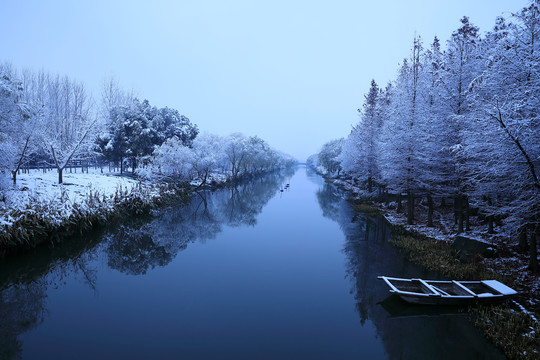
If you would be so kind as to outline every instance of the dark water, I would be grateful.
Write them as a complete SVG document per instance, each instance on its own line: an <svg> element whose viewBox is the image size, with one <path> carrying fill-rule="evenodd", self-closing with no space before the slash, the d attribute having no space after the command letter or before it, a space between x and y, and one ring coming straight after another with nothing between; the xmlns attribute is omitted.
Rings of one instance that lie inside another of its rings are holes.
<svg viewBox="0 0 540 360"><path fill-rule="evenodd" d="M411 308L388 298L388 290L376 276L383 274L397 276L433 276L410 264L385 241L391 235L383 221L354 213L338 190L301 167L294 173L267 176L236 188L195 196L189 205L165 210L152 219L135 219L101 233L67 242L55 248L43 249L0 263L0 358L49 359L148 359L152 358L199 359L495 359L502 357L461 314L440 314L439 310ZM291 188L279 191L288 182Z"/></svg>

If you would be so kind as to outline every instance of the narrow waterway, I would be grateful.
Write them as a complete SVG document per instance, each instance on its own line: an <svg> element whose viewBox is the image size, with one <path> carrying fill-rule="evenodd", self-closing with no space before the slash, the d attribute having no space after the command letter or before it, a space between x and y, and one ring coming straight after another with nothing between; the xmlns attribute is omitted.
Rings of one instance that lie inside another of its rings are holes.
<svg viewBox="0 0 540 360"><path fill-rule="evenodd" d="M390 232L384 221L356 213L350 208L343 193L303 167L286 174L273 174L233 188L197 194L187 206L166 209L151 219L134 219L114 228L0 262L0 359L97 359L114 358L137 359L434 359L496 359L504 357L467 321L466 315L418 311L389 298L387 289L377 275L434 277L409 263L387 242Z"/></svg>

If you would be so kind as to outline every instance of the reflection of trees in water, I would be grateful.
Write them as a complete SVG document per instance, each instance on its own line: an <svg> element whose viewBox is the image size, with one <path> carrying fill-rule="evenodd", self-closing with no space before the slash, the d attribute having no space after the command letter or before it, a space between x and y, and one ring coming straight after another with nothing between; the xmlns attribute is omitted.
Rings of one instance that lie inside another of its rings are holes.
<svg viewBox="0 0 540 360"><path fill-rule="evenodd" d="M456 358L491 359L505 358L489 344L464 316L454 316L393 318L377 303L389 297L388 288L376 277L381 275L428 278L436 278L437 274L430 273L409 262L393 247L386 241L390 235L390 230L384 219L371 217L355 212L344 199L343 194L332 185L326 183L317 195L323 215L337 222L340 226L346 238L343 251L346 257L346 275L351 281L358 314L362 325L367 321L371 321L376 327L388 355L392 359L425 359L442 358L452 359Z"/></svg>
<svg viewBox="0 0 540 360"><path fill-rule="evenodd" d="M191 242L212 239L226 226L254 225L257 217L266 203L274 196L282 183L295 172L273 174L241 184L234 188L229 188L214 192L202 192L194 196L188 206L168 208L150 223L147 219L133 219L107 235L107 242L105 246L110 266L128 274L143 274L153 267L166 265ZM39 326L46 315L47 289L62 287L68 277L75 277L88 286L91 291L97 292L97 271L95 259L99 252L104 230L66 241L58 246L38 248L31 252L3 260L0 264L0 359L14 359L22 357L22 344L17 338L23 333Z"/></svg>
<svg viewBox="0 0 540 360"><path fill-rule="evenodd" d="M21 334L38 326L43 321L44 311L44 301L46 297L46 286L42 283L29 283L9 286L0 292L0 359L8 359L21 358L22 348L22 343L16 338Z"/></svg>
<svg viewBox="0 0 540 360"><path fill-rule="evenodd" d="M134 275L145 274L149 268L153 268L157 266L163 266L169 263L172 259L172 255L166 251L164 247L154 243L152 236L144 228L138 229L133 229L123 226L112 237L108 247L109 260L108 265L112 268L116 269L124 273Z"/></svg>
<svg viewBox="0 0 540 360"><path fill-rule="evenodd" d="M144 224L124 225L116 232L109 236L107 251L109 259L109 266L122 272L133 275L144 274L154 267L167 265L178 253L186 248L188 244L197 241L204 241L215 238L222 230L224 225L233 227L245 225L254 226L257 218L268 201L274 196L286 177L293 175L286 173L273 173L232 187L213 192L209 191L202 191L193 196L192 200L186 206L172 207L167 209L150 222Z"/></svg>
<svg viewBox="0 0 540 360"><path fill-rule="evenodd" d="M87 284L92 291L96 290L97 270L89 265L96 255L94 248L98 243L95 236L77 238L53 248L39 248L32 252L3 260L0 266L0 359L16 359L22 356L22 345L18 338L20 334L35 328L41 324L46 313L46 307L47 289L56 288L65 283L66 278L75 275L83 283Z"/></svg>
<svg viewBox="0 0 540 360"><path fill-rule="evenodd" d="M355 212L344 198L346 194L330 184L325 184L322 189L317 195L324 216L337 222L345 235L345 242L343 251L346 257L346 276L352 281L354 297L357 302L356 306L362 324L370 317L371 312L377 310L376 302L384 298L384 294L375 292L380 288L377 278L378 275L402 273L400 272L407 271L408 263L403 261L403 257L399 256L394 248L387 243L390 232L388 227L382 218L374 218Z"/></svg>
<svg viewBox="0 0 540 360"><path fill-rule="evenodd" d="M329 184L325 183L322 188L317 191L317 198L320 206L323 213L323 216L328 218L339 223L340 217L340 213L345 202L343 201L345 194L338 188Z"/></svg>

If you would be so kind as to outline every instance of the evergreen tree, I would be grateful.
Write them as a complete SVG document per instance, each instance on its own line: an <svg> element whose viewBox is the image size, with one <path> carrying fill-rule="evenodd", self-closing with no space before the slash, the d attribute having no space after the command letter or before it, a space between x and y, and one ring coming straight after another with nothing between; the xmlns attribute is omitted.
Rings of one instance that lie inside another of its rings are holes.
<svg viewBox="0 0 540 360"><path fill-rule="evenodd" d="M343 152L340 159L341 165L346 172L367 184L368 192L373 192L373 183L379 180L379 170L377 164L377 144L379 135L381 128L381 118L378 105L378 100L380 93L378 86L373 79L369 91L365 98L363 109L358 109L360 116L360 121L352 130L348 137L344 142L343 147Z"/></svg>
<svg viewBox="0 0 540 360"><path fill-rule="evenodd" d="M471 179L493 205L493 196L497 195L497 209L491 209L492 213L498 212L508 216L507 220L522 229L529 226L531 233L531 269L537 272L536 255L536 237L539 232L540 212L540 176L538 159L540 159L540 126L538 109L540 108L540 78L537 70L540 66L540 20L539 1L534 1L520 12L513 15L512 23L507 26L499 20L491 38L495 43L491 48L488 65L481 75L472 83L471 92L476 111L474 119L477 131L469 134L469 152L481 152L488 162L479 161ZM477 134L481 134L487 138L481 138Z"/></svg>
<svg viewBox="0 0 540 360"><path fill-rule="evenodd" d="M463 135L469 125L466 121L466 116L468 108L467 97L469 86L479 72L478 67L480 63L479 45L480 41L479 28L470 23L469 18L465 16L461 20L461 27L453 33L448 43L448 49L444 60L441 81L445 89L445 100L448 105L447 122L448 138L453 140L450 150L453 155L453 168L449 169L453 174L449 178L449 183L454 187L456 219L458 223L458 233L462 233L464 229L464 221L468 219L468 200L467 195L468 191L465 180L466 176L465 172L467 159L463 151Z"/></svg>

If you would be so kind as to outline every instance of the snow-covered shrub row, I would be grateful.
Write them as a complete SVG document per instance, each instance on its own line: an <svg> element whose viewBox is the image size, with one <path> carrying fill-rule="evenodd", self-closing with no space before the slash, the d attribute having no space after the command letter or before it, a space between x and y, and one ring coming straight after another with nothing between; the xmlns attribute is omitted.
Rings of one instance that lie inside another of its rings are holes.
<svg viewBox="0 0 540 360"><path fill-rule="evenodd" d="M540 2L535 0L508 19L499 16L492 31L482 35L466 16L461 19L461 26L451 35L444 50L436 37L428 47L416 36L409 56L403 61L395 79L382 89L373 80L360 113L360 119L343 143L341 149L332 149L337 143L327 143L319 155L319 163L330 173L337 157L343 171L369 190L408 195L408 222L413 223L415 199L424 198L432 215L434 199L453 197L458 220L458 232L466 231L468 212L471 206L478 207L490 225L497 219L501 219L516 233L528 230L540 234L540 72Z"/></svg>
<svg viewBox="0 0 540 360"><path fill-rule="evenodd" d="M155 149L153 155L149 160L149 164L143 168L139 169L138 174L150 179L164 177L176 179L182 181L189 181L201 185L207 183L210 178L214 180L221 179L221 181L234 180L247 176L261 174L273 170L290 166L296 163L294 159L273 149L263 140L255 136L247 137L239 133L235 133L229 136L220 136L206 133L200 135L195 139L190 147L186 146L182 140L174 136Z"/></svg>

